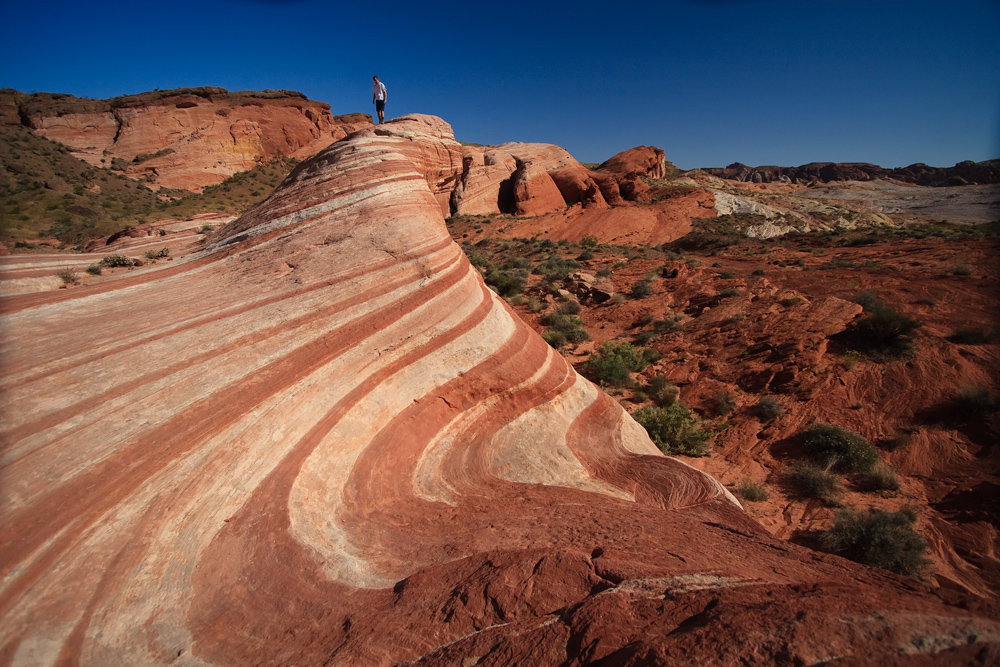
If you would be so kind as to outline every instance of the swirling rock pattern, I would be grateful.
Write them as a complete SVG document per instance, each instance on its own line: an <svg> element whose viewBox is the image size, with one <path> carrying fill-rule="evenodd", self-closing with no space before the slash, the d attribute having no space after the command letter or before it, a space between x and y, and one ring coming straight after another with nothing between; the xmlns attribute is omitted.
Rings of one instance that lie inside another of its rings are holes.
<svg viewBox="0 0 1000 667"><path fill-rule="evenodd" d="M208 249L181 262L89 287L0 299L4 317L0 483L0 664L342 664L579 664L611 657L613 664L784 658L809 663L840 657L945 652L959 661L992 650L1000 631L987 612L948 606L923 587L772 539L748 518L716 480L660 453L618 404L581 377L489 291L446 233L442 212L464 158L446 123L430 116L410 116L347 137L298 167L267 201L215 234Z"/></svg>

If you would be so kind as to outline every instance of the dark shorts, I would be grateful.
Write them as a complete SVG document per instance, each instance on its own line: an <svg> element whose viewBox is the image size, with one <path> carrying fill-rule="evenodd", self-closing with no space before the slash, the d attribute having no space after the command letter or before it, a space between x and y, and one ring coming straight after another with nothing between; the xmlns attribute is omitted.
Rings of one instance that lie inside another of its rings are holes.
<svg viewBox="0 0 1000 667"><path fill-rule="evenodd" d="M384 111L385 101L383 100L376 100L375 104L376 106L376 111Z"/></svg>

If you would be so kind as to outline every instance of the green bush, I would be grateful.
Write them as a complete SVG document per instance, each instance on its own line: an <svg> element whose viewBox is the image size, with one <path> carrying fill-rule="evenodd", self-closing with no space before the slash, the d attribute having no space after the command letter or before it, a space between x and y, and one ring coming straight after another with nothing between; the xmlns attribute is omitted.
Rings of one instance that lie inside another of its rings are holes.
<svg viewBox="0 0 1000 667"><path fill-rule="evenodd" d="M691 412L678 402L666 407L648 406L639 409L633 415L634 419L645 428L650 438L665 454L681 454L693 456L701 456L707 453L709 433L702 428L700 420L693 416Z"/></svg>
<svg viewBox="0 0 1000 667"><path fill-rule="evenodd" d="M557 313L563 315L578 315L581 311L581 306L576 300L570 300L561 305L557 310Z"/></svg>
<svg viewBox="0 0 1000 667"><path fill-rule="evenodd" d="M830 505L836 504L836 498L841 490L840 479L827 468L822 468L814 464L803 461L799 461L788 467L782 476L800 491L805 496L819 499Z"/></svg>
<svg viewBox="0 0 1000 667"><path fill-rule="evenodd" d="M735 278L735 275L730 271L725 271L721 273L720 273L719 277L723 279L731 279Z"/></svg>
<svg viewBox="0 0 1000 667"><path fill-rule="evenodd" d="M756 416L763 421L771 421L781 416L785 411L784 405L772 397L768 396L761 396L755 409Z"/></svg>
<svg viewBox="0 0 1000 667"><path fill-rule="evenodd" d="M821 423L813 423L801 436L801 440L810 457L816 460L823 465L850 472L864 472L870 470L878 461L877 451L867 440L860 435L838 426Z"/></svg>
<svg viewBox="0 0 1000 667"><path fill-rule="evenodd" d="M728 288L719 292L719 298L728 298L735 297L740 295L740 291L735 288Z"/></svg>
<svg viewBox="0 0 1000 667"><path fill-rule="evenodd" d="M767 500L769 495L763 485L754 482L748 479L744 479L735 487L734 492L736 496L744 500L752 502L761 502Z"/></svg>
<svg viewBox="0 0 1000 667"><path fill-rule="evenodd" d="M861 512L848 509L836 512L833 527L821 535L821 542L824 549L859 563L888 570L906 576L918 575L929 562L923 557L927 547L925 540L912 528L914 518L910 512L890 512L872 508Z"/></svg>
<svg viewBox="0 0 1000 667"><path fill-rule="evenodd" d="M87 267L86 272L92 275L101 275L102 271L102 267L98 262Z"/></svg>
<svg viewBox="0 0 1000 667"><path fill-rule="evenodd" d="M604 386L619 387L628 386L632 382L630 373L640 371L646 367L652 359L651 350L642 348L636 348L626 342L618 343L609 340L595 353L588 360L584 366L585 373L595 381Z"/></svg>

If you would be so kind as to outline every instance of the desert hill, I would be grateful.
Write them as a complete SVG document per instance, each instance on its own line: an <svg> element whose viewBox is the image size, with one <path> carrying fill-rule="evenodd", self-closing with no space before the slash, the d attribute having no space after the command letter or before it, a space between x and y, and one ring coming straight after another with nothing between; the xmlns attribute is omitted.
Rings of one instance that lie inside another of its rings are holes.
<svg viewBox="0 0 1000 667"><path fill-rule="evenodd" d="M875 569L774 537L716 479L661 451L616 400L589 381L523 319L485 283L521 276L523 262L465 256L445 223L458 185L473 193L477 152L458 144L446 122L415 114L355 133L300 164L264 202L207 237L136 268L113 263L69 289L0 297L4 331L0 450L0 569L0 659L6 664L539 664L904 664L987 664L1000 656L996 600ZM822 372L831 343L863 310L816 272L798 302L770 286L774 277L745 270L770 257L714 228L698 242L717 250L720 274L681 255L663 259L645 253L683 250L611 248L592 238L572 249L606 265L613 293L656 268L650 291L667 292L685 317L696 318L691 348L721 349L713 338L744 335L714 361L642 356L664 372L676 365L683 394L703 371L716 383L735 375L721 364L745 354L756 360L758 376L741 380L744 391L791 391L806 405L851 376ZM512 205L537 214L548 206L599 210L615 187L663 176L591 176L550 147L517 145L483 156L481 180L511 188ZM596 296L587 279L568 275L570 241L488 239L483 230L518 218L498 213L467 233L466 253L531 244L552 280L538 284L540 302ZM739 312L715 286L736 271L761 329L786 322L787 345L760 349L730 321ZM591 315L615 332L644 316L643 298L610 299ZM980 357L984 368L995 362L995 345L953 350L947 360ZM996 278L978 256L969 259L973 280ZM795 266L798 250L783 248L769 259ZM687 435L708 432L688 414ZM115 243L155 242L158 236L118 238ZM745 440L724 443L726 462ZM748 465L726 474L759 474ZM778 423L782 435L800 422ZM770 368L798 369L780 377Z"/></svg>

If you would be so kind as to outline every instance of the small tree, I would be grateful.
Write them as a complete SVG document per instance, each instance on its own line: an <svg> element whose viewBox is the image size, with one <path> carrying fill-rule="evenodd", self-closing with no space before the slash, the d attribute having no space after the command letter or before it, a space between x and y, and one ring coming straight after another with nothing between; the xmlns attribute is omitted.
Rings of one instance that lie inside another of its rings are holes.
<svg viewBox="0 0 1000 667"><path fill-rule="evenodd" d="M850 472L864 472L870 470L878 461L878 453L864 437L841 427L817 422L810 426L801 436L802 442L810 456L824 465Z"/></svg>

